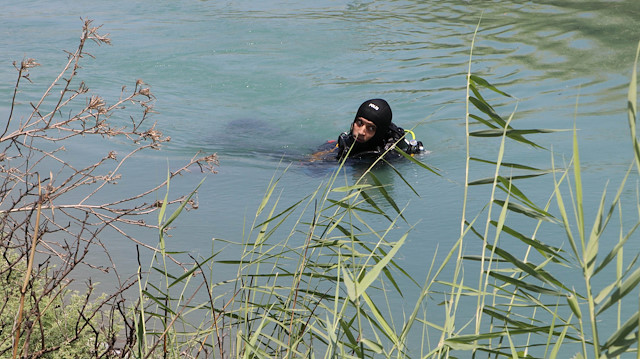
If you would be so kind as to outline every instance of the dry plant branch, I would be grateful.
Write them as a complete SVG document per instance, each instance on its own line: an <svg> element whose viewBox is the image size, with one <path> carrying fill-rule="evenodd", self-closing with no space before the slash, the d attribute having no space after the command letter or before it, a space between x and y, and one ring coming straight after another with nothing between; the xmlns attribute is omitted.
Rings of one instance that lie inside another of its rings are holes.
<svg viewBox="0 0 640 359"><path fill-rule="evenodd" d="M159 149L171 139L162 133L151 119L155 98L149 86L141 80L136 80L132 91L123 86L117 99L111 101L93 93L85 82L76 80L83 60L94 57L86 51L88 40L99 45L111 43L108 35L99 35L100 26L93 26L91 20L83 20L82 34L77 49L69 53L63 68L35 101L21 106L19 97L25 80L31 84L30 71L41 64L30 58L14 64L17 74L8 119L0 137L0 259L0 279L16 283L17 275L22 277L19 302L0 304L0 333L11 333L11 338L0 336L0 356L36 358L76 343L88 351L87 336L94 338L91 350L79 357L108 357L114 351L116 323L122 322L125 292L138 279L134 276L121 277L116 269L107 244L119 238L155 251L131 233L132 226L158 229L144 218L159 208L155 193L167 185L168 181L194 168L206 173L214 173L218 164L216 155L199 153L171 172L169 177L127 196L113 194L113 185L125 179L125 167L142 152ZM85 295L75 296L70 289L75 278L90 278L91 270L115 276L117 285L106 298L94 302L94 286L89 279ZM69 155L68 148L88 138L111 145L110 139L116 138L126 142L124 153L119 155L114 148L102 156L88 152L81 163ZM65 319L68 326L57 340L50 332L51 316L60 327ZM75 303L74 312L58 313L61 304ZM104 265L95 263L99 251L108 259ZM184 196L167 200L171 203L183 201ZM124 340L129 346L136 337L128 337ZM183 265L177 258L171 258L176 264ZM11 315L10 321L2 319Z"/></svg>

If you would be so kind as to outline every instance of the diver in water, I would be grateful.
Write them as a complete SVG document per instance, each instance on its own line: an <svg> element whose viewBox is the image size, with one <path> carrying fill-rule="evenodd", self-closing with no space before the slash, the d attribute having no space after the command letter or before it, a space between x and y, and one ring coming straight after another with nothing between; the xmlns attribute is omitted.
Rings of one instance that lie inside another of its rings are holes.
<svg viewBox="0 0 640 359"><path fill-rule="evenodd" d="M341 134L337 141L337 159L341 161L344 157L361 159L368 158L376 158L383 154L400 156L401 155L392 149L395 146L410 155L422 152L424 149L422 142L414 139L409 140L405 137L406 133L412 131L406 131L392 123L392 112L388 103L382 99L370 99L361 104L351 125L350 130Z"/></svg>

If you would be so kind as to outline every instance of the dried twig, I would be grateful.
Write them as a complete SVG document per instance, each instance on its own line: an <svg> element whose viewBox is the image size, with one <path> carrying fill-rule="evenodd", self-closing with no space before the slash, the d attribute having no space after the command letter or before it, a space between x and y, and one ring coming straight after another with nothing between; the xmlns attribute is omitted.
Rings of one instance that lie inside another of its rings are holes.
<svg viewBox="0 0 640 359"><path fill-rule="evenodd" d="M0 323L0 332L13 333L12 357L37 357L59 349L63 343L48 343L43 318L54 310L54 301L67 301L69 284L74 275L89 278L88 269L114 274L117 286L105 300L89 306L89 297L93 290L91 283L75 318L75 331L69 334L64 344L69 344L79 340L85 331L99 338L114 328L99 329L115 321L114 316L119 315L125 291L135 282L136 277L120 278L109 252L99 237L107 230L151 250L156 250L129 233L131 226L157 229L157 225L148 224L144 217L158 209L155 193L175 177L193 168L213 174L218 163L215 154L197 154L159 183L130 196L114 196L109 190L125 177L123 170L129 161L143 151L156 150L171 139L161 132L151 120L155 98L150 87L141 80L137 80L131 92L124 85L119 96L114 102L92 93L87 84L75 79L81 69L80 62L93 55L86 52L87 40L99 45L111 43L108 35L99 34L100 27L93 26L91 20L84 20L82 34L77 49L67 53L68 57L60 72L35 103L20 106L19 95L23 78L30 82L29 71L40 64L30 57L14 64L17 76L8 119L0 137L0 243L0 273L7 281L26 260L26 268L20 289L19 309L11 330ZM116 137L128 141L133 147L126 153L118 154L114 149L82 166L67 158L66 143L88 137L100 140ZM103 265L88 262L88 254L97 250L104 252L109 264ZM119 118L130 118L130 124L120 124L110 119L117 113ZM95 322L101 313L110 316L100 326ZM94 357L109 356L97 349L99 343L95 343ZM0 303L0 315L9 310L9 305ZM114 339L110 338L106 350L113 350ZM170 199L169 203L184 201L183 197ZM177 258L171 258L176 264L183 265ZM41 179L39 173L47 173L48 177ZM2 348L0 356L9 356ZM127 344L135 339L125 338Z"/></svg>

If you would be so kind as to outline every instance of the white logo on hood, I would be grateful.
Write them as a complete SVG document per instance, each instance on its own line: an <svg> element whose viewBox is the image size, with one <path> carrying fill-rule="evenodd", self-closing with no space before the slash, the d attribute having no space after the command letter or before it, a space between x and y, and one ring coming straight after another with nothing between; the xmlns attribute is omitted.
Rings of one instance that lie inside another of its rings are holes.
<svg viewBox="0 0 640 359"><path fill-rule="evenodd" d="M369 103L368 106L376 110L377 112L379 109L380 108L373 103Z"/></svg>

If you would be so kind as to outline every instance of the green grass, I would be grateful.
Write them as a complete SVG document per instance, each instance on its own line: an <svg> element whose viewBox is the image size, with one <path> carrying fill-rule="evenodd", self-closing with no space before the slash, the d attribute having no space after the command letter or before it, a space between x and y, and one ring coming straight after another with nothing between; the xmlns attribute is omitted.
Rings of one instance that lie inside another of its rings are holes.
<svg viewBox="0 0 640 359"><path fill-rule="evenodd" d="M22 309L25 326L38 329L29 331L30 335L22 335L19 339L18 348L25 352L30 353L30 357L41 357L51 359L82 358L91 358L105 355L109 351L107 343L111 343L117 335L120 326L101 326L102 316L92 311L107 299L106 295L92 297L91 291L81 293L65 287L49 288L44 287L45 280L41 278L42 274L35 274L36 280L31 283L30 294ZM11 326L20 310L20 285L27 270L26 261L18 261L13 255L9 255L8 261L16 264L10 268L5 265L0 265L0 279L2 283L0 290L4 299L0 313L0 320L2 331L0 337L0 353L2 358L12 358L13 338ZM91 313L89 317L82 314Z"/></svg>

